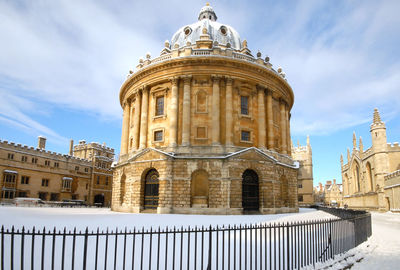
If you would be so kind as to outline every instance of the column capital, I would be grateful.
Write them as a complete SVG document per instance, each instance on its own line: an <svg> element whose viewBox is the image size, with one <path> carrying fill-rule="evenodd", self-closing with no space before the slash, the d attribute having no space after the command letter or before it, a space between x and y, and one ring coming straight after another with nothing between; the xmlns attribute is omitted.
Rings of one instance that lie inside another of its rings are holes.
<svg viewBox="0 0 400 270"><path fill-rule="evenodd" d="M228 85L232 85L233 83L233 78L229 76L225 76L226 84Z"/></svg>
<svg viewBox="0 0 400 270"><path fill-rule="evenodd" d="M191 83L192 75L185 75L180 77L182 80L183 78L184 84L186 84L186 85Z"/></svg>
<svg viewBox="0 0 400 270"><path fill-rule="evenodd" d="M211 80L212 78L213 83L218 83L220 80L222 76L216 75L211 75Z"/></svg>
<svg viewBox="0 0 400 270"><path fill-rule="evenodd" d="M172 86L176 86L177 85L179 81L179 77L177 76L173 76L175 77L170 77L169 80L171 82Z"/></svg>
<svg viewBox="0 0 400 270"><path fill-rule="evenodd" d="M266 91L267 90L266 87L258 84L257 83L256 88L258 91Z"/></svg>
<svg viewBox="0 0 400 270"><path fill-rule="evenodd" d="M280 96L279 101L280 105L283 106L287 107L288 105L286 101L286 100L281 97Z"/></svg>

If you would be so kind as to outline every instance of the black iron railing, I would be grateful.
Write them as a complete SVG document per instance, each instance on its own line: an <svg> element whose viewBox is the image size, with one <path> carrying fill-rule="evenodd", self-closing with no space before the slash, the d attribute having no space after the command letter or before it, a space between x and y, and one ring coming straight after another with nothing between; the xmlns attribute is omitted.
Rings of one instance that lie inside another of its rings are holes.
<svg viewBox="0 0 400 270"><path fill-rule="evenodd" d="M2 227L0 233L0 269L294 269L326 261L336 255L355 247L370 236L371 219L370 214L364 212L341 218L337 211L338 218L303 222L295 222L221 227L217 226L195 228L135 229L95 231L59 230L34 229L28 230ZM329 212L334 210L321 209Z"/></svg>

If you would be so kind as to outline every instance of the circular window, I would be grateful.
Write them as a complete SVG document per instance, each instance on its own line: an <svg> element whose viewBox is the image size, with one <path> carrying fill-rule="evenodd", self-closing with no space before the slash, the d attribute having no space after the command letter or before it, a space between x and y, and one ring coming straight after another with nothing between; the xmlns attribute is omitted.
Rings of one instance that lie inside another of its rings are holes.
<svg viewBox="0 0 400 270"><path fill-rule="evenodd" d="M186 36L190 35L192 31L190 27L186 27L185 29L184 27L184 33Z"/></svg>
<svg viewBox="0 0 400 270"><path fill-rule="evenodd" d="M227 28L225 26L221 26L220 31L222 35L226 35L227 33Z"/></svg>

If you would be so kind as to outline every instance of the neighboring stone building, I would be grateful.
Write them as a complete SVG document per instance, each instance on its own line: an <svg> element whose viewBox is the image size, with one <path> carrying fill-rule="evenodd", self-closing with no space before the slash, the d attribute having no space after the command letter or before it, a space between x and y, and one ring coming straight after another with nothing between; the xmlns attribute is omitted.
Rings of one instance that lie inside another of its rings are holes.
<svg viewBox="0 0 400 270"><path fill-rule="evenodd" d="M314 186L313 194L314 200L314 204L319 205L323 205L324 203L324 188L322 184L323 183L319 183L319 185L315 187Z"/></svg>
<svg viewBox="0 0 400 270"><path fill-rule="evenodd" d="M389 210L388 198L385 198L385 189L386 187L385 176L392 172L400 169L400 147L398 143L390 144L387 143L386 130L385 124L381 120L378 110L375 109L370 130L372 141L372 147L364 150L361 137L359 143L359 148L357 148L356 136L353 133L353 149L351 153L347 149L347 164L343 164L343 156L341 156L341 164L344 194L344 202L349 208L379 210Z"/></svg>
<svg viewBox="0 0 400 270"><path fill-rule="evenodd" d="M338 184L336 183L336 179L333 179L333 184L330 180L326 182L324 190L324 197L323 195L324 200L324 204L327 205L341 207L343 206L343 201L342 184Z"/></svg>
<svg viewBox="0 0 400 270"><path fill-rule="evenodd" d="M258 211L262 213L298 212L297 189L297 163L291 159L290 128L290 113L294 100L294 95L281 69L274 70L267 57L262 60L260 52L254 58L246 43L232 27L217 22L217 16L208 4L201 9L197 22L183 27L173 35L171 42L166 41L159 57L152 59L148 53L145 60L140 60L136 72L131 72L121 88L119 96L123 112L123 120L120 158L115 166L113 188L112 211L139 212L146 210L164 213L240 214L247 211Z"/></svg>
<svg viewBox="0 0 400 270"><path fill-rule="evenodd" d="M88 202L95 203L100 203L106 206L111 206L111 199L112 185L113 171L111 167L112 163L114 160L114 149L107 147L105 143L99 144L94 142L90 143L86 143L85 141L79 141L79 144L73 147L73 156L77 157L91 161L92 170L91 179L91 183L88 194L89 198Z"/></svg>
<svg viewBox="0 0 400 270"><path fill-rule="evenodd" d="M25 197L40 198L47 201L60 201L65 199L84 200L91 205L95 202L110 205L112 176L111 164L114 154L114 149L93 143L87 145L83 140L75 147L77 156L73 155L73 141L71 141L69 155L52 152L45 150L46 138L39 136L37 148L27 146L6 141L0 141L0 170L1 176L0 180L1 196L1 201L11 201L15 197ZM83 149L87 149L87 154L95 149L98 151L90 156L85 156ZM102 177L99 185L96 181L98 176ZM104 177L107 177L108 182L105 186ZM99 164L98 160L107 159ZM105 200L99 197L104 194ZM99 154L103 156L107 155L107 158L100 157Z"/></svg>
<svg viewBox="0 0 400 270"><path fill-rule="evenodd" d="M400 212L400 170L397 170L394 172L386 175L384 179L385 179L385 187L384 187L386 202L386 209L391 211Z"/></svg>
<svg viewBox="0 0 400 270"><path fill-rule="evenodd" d="M297 147L292 146L292 158L295 160L300 162L300 167L298 173L298 198L299 206L309 206L314 204L313 189L313 174L312 151L309 136L307 136L307 142L306 146L302 146L298 143Z"/></svg>

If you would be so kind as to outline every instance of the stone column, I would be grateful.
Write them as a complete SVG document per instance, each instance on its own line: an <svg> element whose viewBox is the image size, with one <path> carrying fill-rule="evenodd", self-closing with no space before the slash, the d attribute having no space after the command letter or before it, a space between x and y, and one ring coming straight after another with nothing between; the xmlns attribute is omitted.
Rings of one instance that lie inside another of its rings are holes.
<svg viewBox="0 0 400 270"><path fill-rule="evenodd" d="M130 103L129 101L125 101L123 105L123 123L122 127L121 144L121 155L127 154L128 152L128 148L129 132L130 112Z"/></svg>
<svg viewBox="0 0 400 270"><path fill-rule="evenodd" d="M272 92L269 90L267 90L267 125L268 135L268 139L267 143L268 149L273 149L274 147L274 130L273 117L272 98Z"/></svg>
<svg viewBox="0 0 400 270"><path fill-rule="evenodd" d="M281 140L281 153L283 154L287 154L287 143L286 124L286 104L284 100L282 99L280 99L280 118Z"/></svg>
<svg viewBox="0 0 400 270"><path fill-rule="evenodd" d="M290 132L290 119L289 106L287 106L286 109L286 125L287 141L287 151L288 155L291 155L291 148L292 146Z"/></svg>
<svg viewBox="0 0 400 270"><path fill-rule="evenodd" d="M189 145L190 141L190 116L191 112L190 105L191 85L191 76L186 76L182 79L184 79L184 86L183 101L183 105L182 126L182 145L186 146Z"/></svg>
<svg viewBox="0 0 400 270"><path fill-rule="evenodd" d="M148 92L149 90L147 86L144 86L142 91L141 118L140 137L140 147L138 148L142 149L146 148L147 142L147 132L148 112L148 97L149 93Z"/></svg>
<svg viewBox="0 0 400 270"><path fill-rule="evenodd" d="M174 147L178 146L177 145L177 141L178 121L178 79L178 77L171 78L172 89L171 92L171 103L169 107L169 113L168 111L169 121L169 146Z"/></svg>
<svg viewBox="0 0 400 270"><path fill-rule="evenodd" d="M265 108L264 101L265 97L264 88L260 86L257 86L258 96L258 147L261 148L265 148L266 136L265 113Z"/></svg>
<svg viewBox="0 0 400 270"><path fill-rule="evenodd" d="M137 91L136 93L135 106L133 132L133 149L137 150L139 146L139 140L140 132L139 134L140 128L140 123L141 97L140 91Z"/></svg>
<svg viewBox="0 0 400 270"><path fill-rule="evenodd" d="M232 93L232 86L233 82L232 78L228 77L226 79L226 109L225 107L226 113L226 140L225 144L229 146L229 145L233 145L233 119L233 115L232 110L233 112Z"/></svg>
<svg viewBox="0 0 400 270"><path fill-rule="evenodd" d="M212 102L212 145L216 145L220 144L220 87L219 85L220 81L220 77L216 76L212 76L213 85Z"/></svg>

